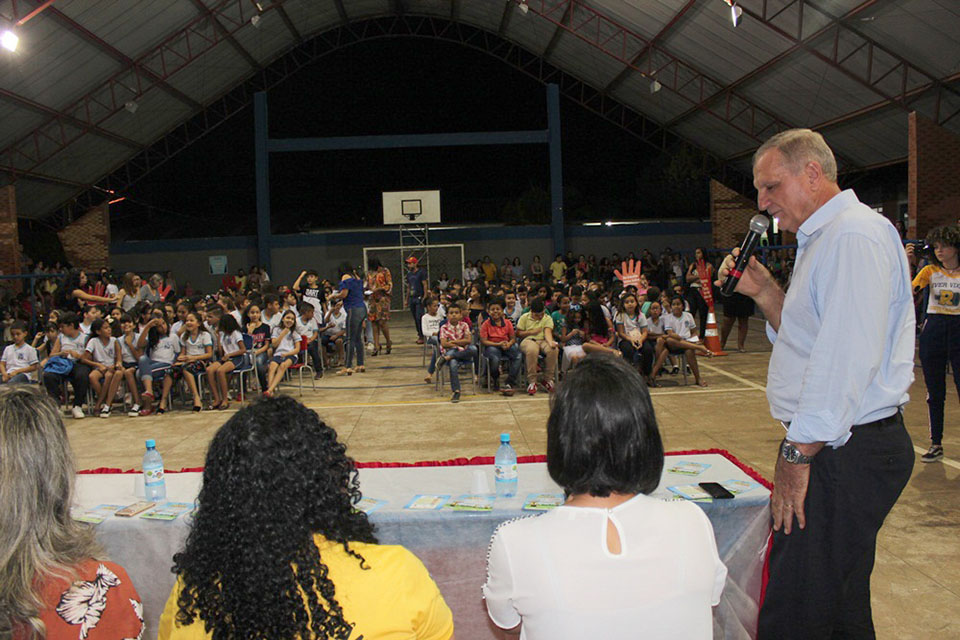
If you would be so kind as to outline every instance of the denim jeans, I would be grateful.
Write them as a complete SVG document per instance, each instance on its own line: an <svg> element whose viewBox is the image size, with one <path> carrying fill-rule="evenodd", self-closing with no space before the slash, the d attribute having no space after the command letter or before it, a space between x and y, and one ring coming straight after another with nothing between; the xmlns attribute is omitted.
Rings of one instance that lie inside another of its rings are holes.
<svg viewBox="0 0 960 640"><path fill-rule="evenodd" d="M419 338L423 338L421 322L424 312L424 308L422 302L422 298L413 296L409 297L409 305L412 316L415 322L415 327Z"/></svg>
<svg viewBox="0 0 960 640"><path fill-rule="evenodd" d="M367 315L367 309L363 306L350 308L347 313L347 321L345 355L345 368L352 368L354 355L356 356L357 366L364 366L363 322Z"/></svg>
<svg viewBox="0 0 960 640"><path fill-rule="evenodd" d="M516 385L521 368L521 353L519 348L516 343L509 348L505 350L499 347L491 346L484 347L484 356L489 360L490 372L492 380L496 383L498 380L500 372L500 363L503 358L509 360L509 371L507 381L511 386Z"/></svg>
<svg viewBox="0 0 960 640"><path fill-rule="evenodd" d="M260 384L260 390L266 390L268 386L267 379L267 374L269 363L269 355L267 351L257 354L255 360L257 377Z"/></svg>
<svg viewBox="0 0 960 640"><path fill-rule="evenodd" d="M430 362L428 366L428 374L432 376L436 369L437 351L431 348ZM426 344L431 347L439 344L437 336L431 336L426 339Z"/></svg>
<svg viewBox="0 0 960 640"><path fill-rule="evenodd" d="M147 378L147 377L156 378L158 373L173 368L170 363L161 362L150 359L148 356L144 355L139 359L138 370L138 376L141 380Z"/></svg>
<svg viewBox="0 0 960 640"><path fill-rule="evenodd" d="M11 377L5 384L28 384L30 381L28 374L24 374L20 373L22 374L17 374Z"/></svg>
<svg viewBox="0 0 960 640"><path fill-rule="evenodd" d="M463 362L473 362L477 355L477 350L475 345L470 345L461 350L453 349L446 350L446 355L452 358L448 363L452 391L460 391L459 370L459 365Z"/></svg>

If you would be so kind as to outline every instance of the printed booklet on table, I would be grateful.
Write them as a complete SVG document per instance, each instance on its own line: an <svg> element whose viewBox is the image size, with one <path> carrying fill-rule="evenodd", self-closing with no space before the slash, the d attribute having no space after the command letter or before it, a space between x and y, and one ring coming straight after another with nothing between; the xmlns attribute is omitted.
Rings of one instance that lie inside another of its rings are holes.
<svg viewBox="0 0 960 640"><path fill-rule="evenodd" d="M563 494L543 493L532 493L528 495L522 509L524 510L541 511L545 511L553 509L564 504L565 500Z"/></svg>
<svg viewBox="0 0 960 640"><path fill-rule="evenodd" d="M666 470L667 473L671 473L689 476L697 476L711 466L711 464L680 460L670 465Z"/></svg>
<svg viewBox="0 0 960 640"><path fill-rule="evenodd" d="M181 515L190 511L195 507L194 503L190 502L167 502L143 514L139 517L146 519L150 519L170 521L175 520Z"/></svg>
<svg viewBox="0 0 960 640"><path fill-rule="evenodd" d="M494 500L494 496L489 494L464 494L446 503L445 507L457 511L492 511Z"/></svg>
<svg viewBox="0 0 960 640"><path fill-rule="evenodd" d="M109 517L113 515L126 505L110 504L101 504L92 508L84 510L80 508L75 508L72 512L72 518L78 521L93 524L99 524Z"/></svg>
<svg viewBox="0 0 960 640"><path fill-rule="evenodd" d="M418 494L404 507L405 509L418 510L433 510L442 508L447 501L451 496L448 494L444 495L436 494Z"/></svg>

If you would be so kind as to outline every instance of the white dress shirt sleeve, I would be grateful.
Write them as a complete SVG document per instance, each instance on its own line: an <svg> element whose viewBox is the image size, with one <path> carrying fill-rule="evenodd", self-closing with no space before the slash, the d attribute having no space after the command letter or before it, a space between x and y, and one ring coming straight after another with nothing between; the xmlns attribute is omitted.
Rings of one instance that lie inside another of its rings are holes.
<svg viewBox="0 0 960 640"><path fill-rule="evenodd" d="M821 323L805 370L797 411L788 429L787 438L794 442L802 443L843 441L854 423L860 404L871 381L877 374L885 352L891 294L890 274L896 271L890 263L891 258L881 244L859 234L849 233L839 238L829 254L817 266L813 299Z"/></svg>

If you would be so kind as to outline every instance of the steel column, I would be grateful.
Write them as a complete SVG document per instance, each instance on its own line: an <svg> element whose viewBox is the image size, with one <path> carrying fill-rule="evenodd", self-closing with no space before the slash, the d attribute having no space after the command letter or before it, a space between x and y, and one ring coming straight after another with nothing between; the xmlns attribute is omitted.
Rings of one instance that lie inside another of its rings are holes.
<svg viewBox="0 0 960 640"><path fill-rule="evenodd" d="M549 142L550 176L551 210L551 228L553 241L554 255L558 253L563 254L565 250L565 229L563 199L561 138L559 91L558 84L547 84L547 103Z"/></svg>
<svg viewBox="0 0 960 640"><path fill-rule="evenodd" d="M267 93L259 92L254 95L254 102L255 168L257 217L257 237L258 259L259 264L269 272L271 264L271 220L269 182L268 121Z"/></svg>

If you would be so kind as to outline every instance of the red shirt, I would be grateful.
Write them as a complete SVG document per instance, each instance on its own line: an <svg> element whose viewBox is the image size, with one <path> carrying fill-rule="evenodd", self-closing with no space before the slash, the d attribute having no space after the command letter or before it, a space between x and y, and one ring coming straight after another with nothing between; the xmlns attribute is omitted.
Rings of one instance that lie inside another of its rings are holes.
<svg viewBox="0 0 960 640"><path fill-rule="evenodd" d="M492 342L504 342L514 338L514 327L509 319L503 318L501 325L494 325L490 319L486 320L481 326L480 331L480 335L482 339Z"/></svg>
<svg viewBox="0 0 960 640"><path fill-rule="evenodd" d="M448 322L441 326L439 332L439 340L441 344L445 341L449 342L462 340L469 337L471 332L470 326L462 319L455 327ZM466 347L458 345L457 350L461 350Z"/></svg>
<svg viewBox="0 0 960 640"><path fill-rule="evenodd" d="M51 579L42 585L41 596L45 607L39 614L46 627L46 640L75 640L80 637L95 640L138 638L143 631L143 616L140 598L131 580L122 567L114 563L90 559L77 566L77 578L73 581L57 578ZM23 631L15 631L13 635L14 640L27 637Z"/></svg>

